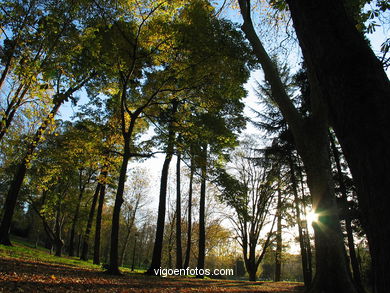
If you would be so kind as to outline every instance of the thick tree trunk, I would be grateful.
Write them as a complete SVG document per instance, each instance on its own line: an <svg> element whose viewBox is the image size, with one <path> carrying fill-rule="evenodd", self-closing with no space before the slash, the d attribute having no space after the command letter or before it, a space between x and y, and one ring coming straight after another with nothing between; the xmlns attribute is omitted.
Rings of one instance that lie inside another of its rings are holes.
<svg viewBox="0 0 390 293"><path fill-rule="evenodd" d="M326 1L318 0L287 0L301 47L310 71L317 76L322 93L328 105L332 123L341 145L357 187L360 206L363 214L365 227L368 237L374 273L375 292L386 293L390 287L390 271L387 266L390 261L390 253L387 239L390 239L390 222L388 216L388 208L390 201L388 194L390 178L390 147L390 123L388 117L390 110L390 86L389 81L380 63L361 34L357 30L349 19L341 1L335 0Z"/></svg>
<svg viewBox="0 0 390 293"><path fill-rule="evenodd" d="M191 157L190 174L189 183L189 187L188 208L187 229L187 239L186 252L184 264L184 268L185 268L189 267L190 261L191 244L192 228L192 205L193 185L193 180L195 168L193 158Z"/></svg>
<svg viewBox="0 0 390 293"><path fill-rule="evenodd" d="M180 172L180 168L181 154L179 150L177 152L176 177L177 178L176 185L176 218L176 268L180 270L183 266L182 255L181 226L181 190L180 186L181 182L180 177L181 176Z"/></svg>
<svg viewBox="0 0 390 293"><path fill-rule="evenodd" d="M99 194L102 185L99 181L98 183L94 193L92 201L88 218L87 223L86 229L82 244L82 247L80 259L86 261L88 260L89 241L89 237L90 235L94 217L96 205L98 200Z"/></svg>
<svg viewBox="0 0 390 293"><path fill-rule="evenodd" d="M278 195L277 210L278 208L277 215L277 221L276 242L275 263L275 272L274 281L278 283L281 279L281 271L282 261L281 263L282 255L282 203L280 185L278 188Z"/></svg>
<svg viewBox="0 0 390 293"><path fill-rule="evenodd" d="M313 227L315 232L316 258L316 274L314 279L308 292L312 293L317 292L327 292L331 293L335 292L356 293L357 290L352 281L350 273L346 262L345 251L335 198L330 163L328 148L329 144L327 137L327 127L319 122L306 126L306 134L310 141L305 141L309 147L303 151L301 146L297 149L301 149L302 157L306 169L308 185L312 196L313 206L319 217L318 221L313 223Z"/></svg>
<svg viewBox="0 0 390 293"><path fill-rule="evenodd" d="M94 250L93 263L99 265L100 263L100 250L101 228L102 214L104 202L105 194L105 186L107 186L103 183L101 187L97 212L96 220L95 233L94 246Z"/></svg>
<svg viewBox="0 0 390 293"><path fill-rule="evenodd" d="M205 246L206 242L205 223L205 210L206 188L207 162L207 144L203 148L201 172L201 188L200 192L199 213L199 230L198 253L198 259L197 266L198 270L204 269L205 261ZM196 278L202 278L205 276L199 274Z"/></svg>

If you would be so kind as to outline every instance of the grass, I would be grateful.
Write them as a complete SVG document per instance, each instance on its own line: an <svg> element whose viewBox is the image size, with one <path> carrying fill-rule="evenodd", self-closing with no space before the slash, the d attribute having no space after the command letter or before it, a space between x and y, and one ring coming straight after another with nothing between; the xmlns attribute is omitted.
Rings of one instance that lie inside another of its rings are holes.
<svg viewBox="0 0 390 293"><path fill-rule="evenodd" d="M90 261L82 261L75 257L58 257L49 254L49 250L42 248L37 248L32 244L19 239L13 239L13 247L0 245L0 293L7 292L114 292L152 293L185 292L209 292L213 293L222 292L291 292L302 292L302 284L290 282L255 282L226 280L200 279L184 277L152 277L144 275L142 270L132 271L128 268L120 268L124 275L118 276L111 276L103 273L102 267L94 264Z"/></svg>
<svg viewBox="0 0 390 293"><path fill-rule="evenodd" d="M61 264L78 267L84 268L95 269L101 269L101 266L93 264L92 261L83 261L76 257L72 257L66 256L58 257L53 255L49 253L49 250L41 247L36 248L33 244L27 242L20 239L14 238L12 241L13 246L9 247L9 246L0 245L0 257L6 258L7 257L15 258L25 260L30 260L39 262L43 262L53 264Z"/></svg>

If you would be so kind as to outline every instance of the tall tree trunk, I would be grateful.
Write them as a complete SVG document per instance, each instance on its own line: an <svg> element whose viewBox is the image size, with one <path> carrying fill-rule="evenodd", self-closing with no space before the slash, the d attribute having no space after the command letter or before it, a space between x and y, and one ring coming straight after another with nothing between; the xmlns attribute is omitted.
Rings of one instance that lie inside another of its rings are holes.
<svg viewBox="0 0 390 293"><path fill-rule="evenodd" d="M75 240L76 228L79 216L81 203L86 185L85 182L83 185L82 180L83 169L79 169L79 194L75 212L73 217L69 243L69 256L74 256L74 244Z"/></svg>
<svg viewBox="0 0 390 293"><path fill-rule="evenodd" d="M365 292L364 286L363 286L358 262L355 249L353 233L352 226L351 211L349 210L348 201L347 189L345 185L344 178L342 172L340 157L340 154L336 146L335 140L331 132L329 132L329 136L333 155L335 162L337 171L337 175L340 186L340 189L342 197L345 217L345 226L346 230L350 262L352 269L353 274L353 278L360 292Z"/></svg>
<svg viewBox="0 0 390 293"><path fill-rule="evenodd" d="M202 152L201 179L200 201L199 204L199 231L198 254L198 259L197 266L198 270L204 269L205 261L205 246L206 242L205 223L205 210L206 190L206 186L207 164L207 145L204 145ZM199 274L196 278L202 278L205 276Z"/></svg>
<svg viewBox="0 0 390 293"><path fill-rule="evenodd" d="M180 168L181 154L179 150L177 150L177 154L176 175L177 180L176 183L176 236L176 268L180 270L183 266L182 254L181 227L181 190L180 186L181 182L180 177L181 176L180 172Z"/></svg>
<svg viewBox="0 0 390 293"><path fill-rule="evenodd" d="M390 239L390 224L388 216L388 208L390 201L388 194L390 173L390 138L389 134L390 124L388 117L390 110L390 84L381 64L372 51L364 38L357 30L348 17L342 1L334 0L327 1L315 0L287 0L299 41L310 71L318 77L321 91L328 106L333 126L344 153L357 187L360 206L364 219L372 260L374 275L375 292L384 293L390 288L390 271L388 267L390 260L390 253L387 239Z"/></svg>
<svg viewBox="0 0 390 293"><path fill-rule="evenodd" d="M58 199L57 209L56 213L55 228L55 234L54 232L55 238L55 256L61 257L62 255L62 248L64 244L61 233L62 227L61 222L60 224L61 218L61 208L62 204L61 203L61 199Z"/></svg>
<svg viewBox="0 0 390 293"><path fill-rule="evenodd" d="M155 275L155 269L159 269L161 266L161 260L163 244L165 222L166 206L167 188L168 174L170 162L172 158L173 153L174 141L174 132L170 130L167 152L163 165L161 176L160 191L158 213L157 224L155 240L151 265L148 270L148 274Z"/></svg>
<svg viewBox="0 0 390 293"><path fill-rule="evenodd" d="M119 237L120 215L121 207L124 201L123 196L126 178L128 162L130 158L129 151L129 147L126 147L123 156L122 163L120 171L118 184L113 211L111 233L111 240L110 253L109 268L106 273L117 275L121 274L120 273L119 268L118 257ZM127 142L127 146L130 144Z"/></svg>
<svg viewBox="0 0 390 293"><path fill-rule="evenodd" d="M94 250L93 263L99 265L100 263L100 250L101 242L100 244L101 234L101 228L102 214L104 202L105 194L105 188L106 184L102 183L101 189L100 191L99 200L96 219L95 233L94 246Z"/></svg>
<svg viewBox="0 0 390 293"><path fill-rule="evenodd" d="M169 167L173 154L174 148L175 136L175 132L173 129L174 116L177 111L178 105L178 100L173 100L172 106L171 121L169 127L168 139L166 155L163 165L161 176L160 191L158 213L157 224L156 228L155 241L153 250L152 261L150 267L147 272L147 274L152 275L156 275L155 270L159 269L161 265L161 261L162 253L164 232L165 220L166 206L167 188Z"/></svg>
<svg viewBox="0 0 390 293"><path fill-rule="evenodd" d="M288 157L290 170L290 179L292 186L294 197L294 205L296 214L297 226L298 224L299 241L301 253L302 267L304 283L306 288L310 286L312 279L312 274L311 261L309 261L309 256L308 249L310 248L310 244L305 237L303 230L301 216L301 208L300 210L298 191L297 184L297 180L294 169L294 164L291 152L290 152ZM311 259L311 254L310 257Z"/></svg>
<svg viewBox="0 0 390 293"><path fill-rule="evenodd" d="M186 252L184 264L184 268L188 268L190 263L191 242L192 230L192 205L193 185L193 180L195 168L194 163L193 157L191 156L189 186L188 208L187 229L187 237Z"/></svg>
<svg viewBox="0 0 390 293"><path fill-rule="evenodd" d="M277 215L277 223L276 238L276 242L275 263L275 272L274 281L278 283L281 279L281 269L282 263L281 261L282 255L282 206L281 193L280 186L278 186L278 190Z"/></svg>
<svg viewBox="0 0 390 293"><path fill-rule="evenodd" d="M95 190L92 201L89 214L86 228L84 238L83 236L82 249L80 259L86 261L88 260L89 241L89 237L91 232L92 225L97 202L98 201L99 193L102 185L99 181L98 183Z"/></svg>

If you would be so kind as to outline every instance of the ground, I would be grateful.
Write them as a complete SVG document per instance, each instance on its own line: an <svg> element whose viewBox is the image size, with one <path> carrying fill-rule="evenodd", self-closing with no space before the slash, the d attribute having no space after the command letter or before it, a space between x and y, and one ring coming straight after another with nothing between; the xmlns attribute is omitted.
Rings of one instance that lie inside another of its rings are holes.
<svg viewBox="0 0 390 293"><path fill-rule="evenodd" d="M112 276L105 274L100 267L72 258L58 258L49 255L45 252L26 247L17 243L14 247L10 248L0 245L0 292L125 292L149 293L182 292L288 292L303 292L302 283L276 282L258 282L200 279L179 277L166 277L168 278L146 276L141 273L124 272L122 276Z"/></svg>

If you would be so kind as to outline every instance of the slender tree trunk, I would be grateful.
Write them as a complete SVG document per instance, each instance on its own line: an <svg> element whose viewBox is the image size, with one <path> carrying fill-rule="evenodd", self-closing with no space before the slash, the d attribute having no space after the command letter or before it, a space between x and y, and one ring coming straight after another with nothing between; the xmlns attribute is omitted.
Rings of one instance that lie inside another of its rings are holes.
<svg viewBox="0 0 390 293"><path fill-rule="evenodd" d="M72 222L69 245L69 256L74 256L74 245L76 230L76 226L78 221L80 210L81 203L84 193L85 188L85 184L82 183L82 175L83 171L81 168L79 171L79 194L76 208Z"/></svg>
<svg viewBox="0 0 390 293"><path fill-rule="evenodd" d="M123 264L127 248L130 236L131 231L129 228L128 231L126 233L125 239L123 245L120 255L119 262L120 266L123 266Z"/></svg>
<svg viewBox="0 0 390 293"><path fill-rule="evenodd" d="M282 261L281 263L282 255L282 206L281 193L280 186L278 186L278 199L277 206L278 212L277 210L278 215L277 216L277 221L276 242L275 263L275 272L274 281L277 282L281 281L281 269Z"/></svg>
<svg viewBox="0 0 390 293"><path fill-rule="evenodd" d="M363 287L359 266L358 261L356 255L354 242L353 233L351 222L351 213L348 206L348 200L347 191L343 177L340 159L340 154L336 146L335 140L332 134L329 131L329 135L331 146L332 151L336 166L339 184L343 202L345 217L345 224L347 236L348 247L351 267L352 266L353 278L360 292L365 292L364 285Z"/></svg>
<svg viewBox="0 0 390 293"><path fill-rule="evenodd" d="M198 259L197 266L198 270L204 269L205 261L205 246L206 242L205 223L205 210L206 190L206 186L207 164L207 145L204 145L202 150L203 154L202 156L201 177L201 188L200 192L199 213L199 231L198 254ZM199 274L196 278L202 278L205 276Z"/></svg>
<svg viewBox="0 0 390 293"><path fill-rule="evenodd" d="M120 273L119 269L118 256L119 237L120 215L120 211L124 200L123 197L125 183L128 163L130 156L128 152L129 147L125 147L119 178L117 191L116 194L113 212L112 221L111 235L110 258L109 268L106 273L117 275L121 274Z"/></svg>
<svg viewBox="0 0 390 293"><path fill-rule="evenodd" d="M101 228L102 214L104 202L105 194L105 183L103 183L101 187L97 212L96 220L95 233L94 246L94 250L93 263L99 265L100 263L100 249L101 243L100 245L101 233Z"/></svg>
<svg viewBox="0 0 390 293"><path fill-rule="evenodd" d="M169 126L168 142L166 156L163 165L161 176L160 191L158 213L155 241L154 245L151 265L146 274L152 275L156 275L155 270L159 269L161 265L161 259L162 255L163 243L165 220L166 207L167 187L169 167L173 155L175 138L175 132L172 126L174 120L174 116L177 111L178 105L178 101L174 99L172 106L172 120Z"/></svg>
<svg viewBox="0 0 390 293"><path fill-rule="evenodd" d="M102 185L99 181L98 183L94 193L91 205L89 214L85 233L82 244L82 250L81 254L80 259L86 261L88 260L89 240L90 235L93 222L94 215L99 195L100 190Z"/></svg>
<svg viewBox="0 0 390 293"><path fill-rule="evenodd" d="M176 268L180 270L183 266L182 253L182 243L181 238L182 234L181 229L181 190L180 186L181 182L180 177L181 176L180 172L180 168L181 154L179 150L177 150L177 154L176 175L177 181L176 186L176 190L177 194L176 199Z"/></svg>
<svg viewBox="0 0 390 293"><path fill-rule="evenodd" d="M390 201L388 194L390 173L390 135L390 125L388 117L390 110L390 84L381 64L372 51L364 38L356 29L348 17L342 1L334 0L327 1L287 0L300 44L309 69L318 77L322 93L328 105L332 123L344 153L357 187L360 206L363 216L371 254L374 273L375 293L381 293L388 292L390 285L390 271L388 267L390 260L390 252L388 248L388 239L390 239L390 224L388 214L388 208Z"/></svg>
<svg viewBox="0 0 390 293"><path fill-rule="evenodd" d="M148 274L155 275L155 269L159 269L161 265L161 260L163 244L164 230L165 220L166 206L167 188L168 174L170 162L172 158L173 153L174 133L172 130L169 136L170 136L170 141L168 144L167 153L163 165L161 176L160 192L158 213L157 226L156 231L155 242L154 246L151 266L148 270Z"/></svg>
<svg viewBox="0 0 390 293"><path fill-rule="evenodd" d="M194 168L195 169L193 158L191 157L190 175L189 182L189 187L188 208L187 229L187 242L185 260L184 264L184 268L185 268L189 267L190 261L191 244L192 228L192 205L193 185Z"/></svg>
<svg viewBox="0 0 390 293"><path fill-rule="evenodd" d="M298 225L299 241L301 253L302 266L304 283L306 288L310 286L312 280L312 276L311 261L308 260L309 256L308 249L310 245L310 242L307 242L304 235L302 227L301 212L297 187L297 180L294 169L294 163L290 152L288 157L289 161L290 171L291 177L290 175L294 198L294 205L296 213L297 225Z"/></svg>
<svg viewBox="0 0 390 293"><path fill-rule="evenodd" d="M55 238L55 256L61 257L62 255L62 248L64 244L63 240L62 239L61 231L62 229L60 221L61 221L61 201L59 198L58 202L56 214L55 227L55 234L54 232Z"/></svg>

